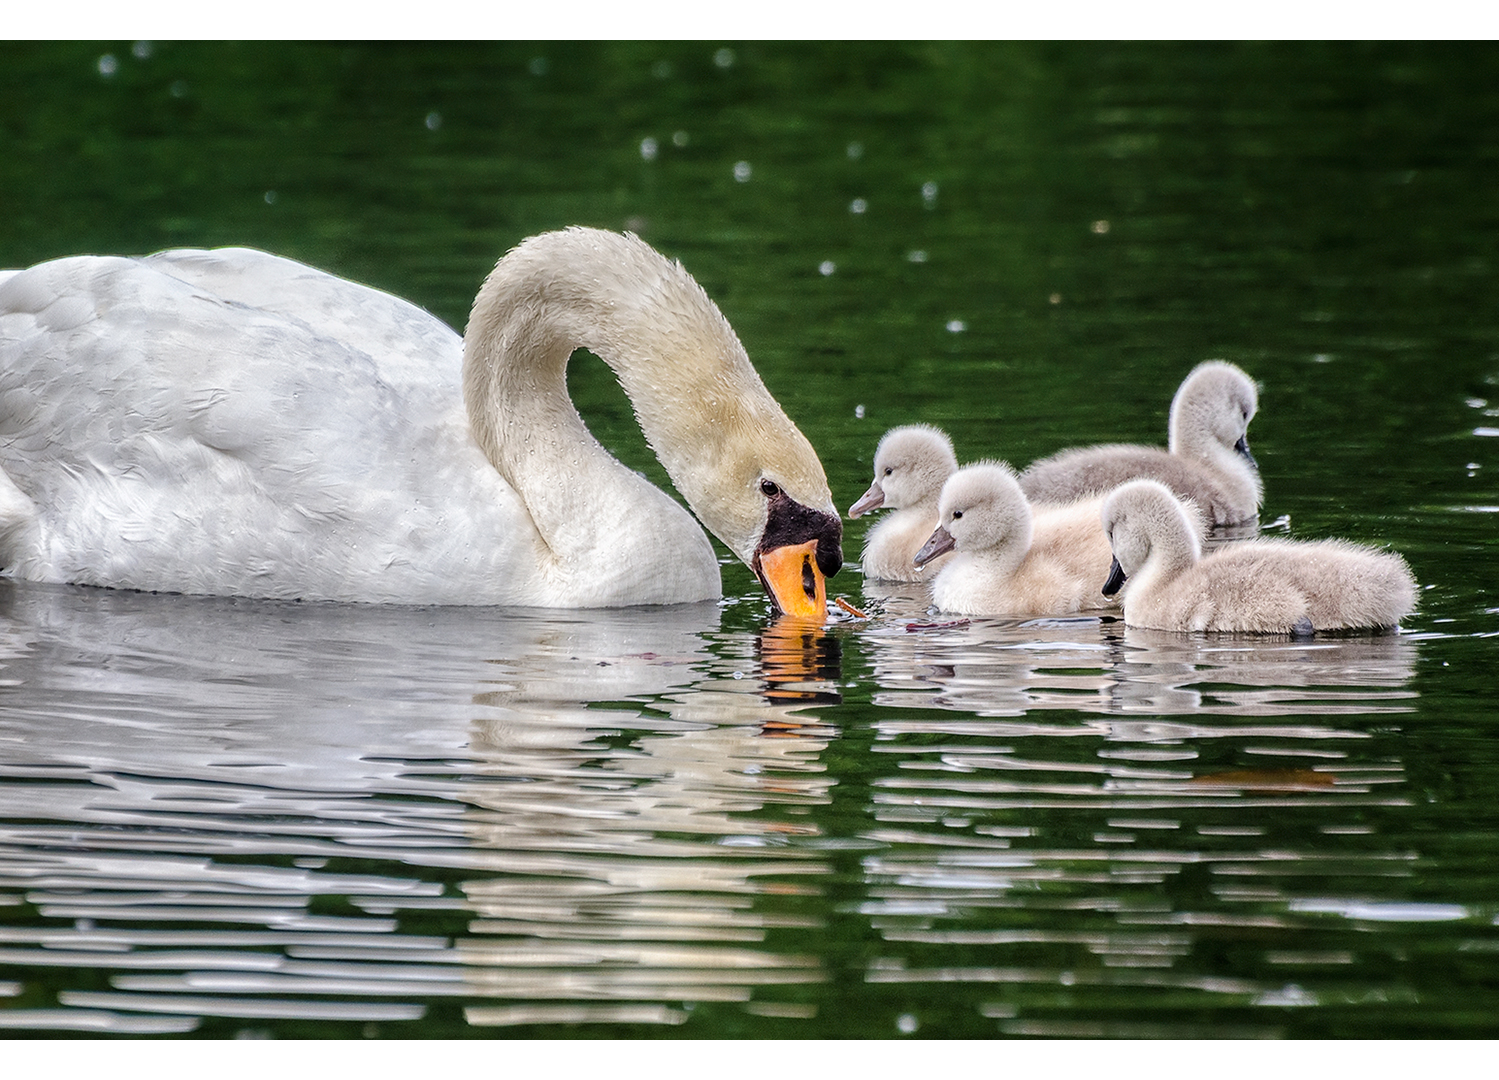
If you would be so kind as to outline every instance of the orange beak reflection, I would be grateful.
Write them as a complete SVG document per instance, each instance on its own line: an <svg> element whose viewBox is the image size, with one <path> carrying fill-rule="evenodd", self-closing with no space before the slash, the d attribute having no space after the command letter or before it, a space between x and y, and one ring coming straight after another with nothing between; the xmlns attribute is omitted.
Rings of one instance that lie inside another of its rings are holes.
<svg viewBox="0 0 1499 1080"><path fill-rule="evenodd" d="M783 705L838 704L841 700L838 684L841 674L841 660L838 642L826 634L822 626L807 621L783 617L775 620L759 635L758 642L765 696L770 703ZM776 736L826 734L828 729L812 716L787 713L764 721L762 734Z"/></svg>
<svg viewBox="0 0 1499 1080"><path fill-rule="evenodd" d="M790 618L814 621L820 625L827 619L825 579L816 562L817 543L815 539L801 544L784 546L762 552L759 556L760 576L778 609Z"/></svg>

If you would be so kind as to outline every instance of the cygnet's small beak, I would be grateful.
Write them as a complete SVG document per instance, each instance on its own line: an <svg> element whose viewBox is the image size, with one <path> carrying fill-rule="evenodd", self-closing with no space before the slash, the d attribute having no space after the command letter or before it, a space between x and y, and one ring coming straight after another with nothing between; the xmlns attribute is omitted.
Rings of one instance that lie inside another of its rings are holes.
<svg viewBox="0 0 1499 1080"><path fill-rule="evenodd" d="M944 527L938 526L931 536L913 558L913 563L916 569L921 570L929 563L941 555L953 550L955 546L955 539Z"/></svg>
<svg viewBox="0 0 1499 1080"><path fill-rule="evenodd" d="M825 579L816 562L817 540L813 539L800 544L788 545L761 552L759 556L759 577L779 611L792 618L825 621L827 615Z"/></svg>
<svg viewBox="0 0 1499 1080"><path fill-rule="evenodd" d="M878 481L875 481L861 497L849 508L848 515L851 519L856 519L860 516L884 505L884 493Z"/></svg>
<svg viewBox="0 0 1499 1080"><path fill-rule="evenodd" d="M1257 463L1250 451L1247 441L1247 435L1240 437L1235 444L1234 449L1249 461L1248 462L1257 469Z"/></svg>
<svg viewBox="0 0 1499 1080"><path fill-rule="evenodd" d="M1107 597L1111 597L1118 593L1126 581L1126 576L1116 556L1112 561L1109 576L1102 589L1102 594Z"/></svg>

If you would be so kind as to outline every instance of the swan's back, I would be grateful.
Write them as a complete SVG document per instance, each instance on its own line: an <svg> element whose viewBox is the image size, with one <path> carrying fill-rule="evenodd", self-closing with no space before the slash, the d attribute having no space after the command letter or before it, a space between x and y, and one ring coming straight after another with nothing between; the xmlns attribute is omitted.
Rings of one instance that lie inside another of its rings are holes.
<svg viewBox="0 0 1499 1080"><path fill-rule="evenodd" d="M504 602L527 570L511 548L474 549L473 535L505 535L520 506L468 437L460 390L461 338L437 319L396 298L254 250L228 249L214 252L170 252L148 258L78 257L41 264L0 281L0 466L30 510L5 491L0 556L7 571L27 578L163 591L453 603L474 603L474 561L493 560L491 602Z"/></svg>
<svg viewBox="0 0 1499 1080"><path fill-rule="evenodd" d="M446 324L409 301L288 259L250 248L224 248L211 250L180 249L162 252L137 260L142 267L157 270L227 304L240 305L308 327L323 339L332 339L368 358L380 379L388 384L445 394L459 377L461 338Z"/></svg>
<svg viewBox="0 0 1499 1080"><path fill-rule="evenodd" d="M1061 505L1036 505L1032 507L1033 527L1031 550L1036 556L1066 568L1067 572L1087 579L1091 586L1100 569L1106 577L1112 558L1112 551L1099 519L1103 497L1092 497ZM1104 602L1100 593L1095 607Z"/></svg>
<svg viewBox="0 0 1499 1080"><path fill-rule="evenodd" d="M1197 463L1175 455L1162 448L1130 444L1102 444L1096 446L1073 448L1031 464L1020 476L1021 488L1034 504L1066 503L1099 496L1132 479L1153 479L1164 484L1181 497L1205 508L1217 525L1240 521L1240 502L1221 476Z"/></svg>

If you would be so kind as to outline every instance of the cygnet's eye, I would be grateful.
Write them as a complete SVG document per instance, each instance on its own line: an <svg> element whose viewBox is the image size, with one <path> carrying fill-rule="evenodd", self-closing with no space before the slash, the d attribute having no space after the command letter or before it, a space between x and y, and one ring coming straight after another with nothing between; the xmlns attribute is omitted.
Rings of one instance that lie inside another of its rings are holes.
<svg viewBox="0 0 1499 1080"><path fill-rule="evenodd" d="M763 495L770 499L781 493L779 487L773 482L767 479L763 479L760 483L760 489Z"/></svg>
<svg viewBox="0 0 1499 1080"><path fill-rule="evenodd" d="M893 471L893 467L887 466L884 470L884 475L887 476L892 475Z"/></svg>
<svg viewBox="0 0 1499 1080"><path fill-rule="evenodd" d="M955 510L952 514L952 518L955 520L962 518L964 512L960 510Z"/></svg>

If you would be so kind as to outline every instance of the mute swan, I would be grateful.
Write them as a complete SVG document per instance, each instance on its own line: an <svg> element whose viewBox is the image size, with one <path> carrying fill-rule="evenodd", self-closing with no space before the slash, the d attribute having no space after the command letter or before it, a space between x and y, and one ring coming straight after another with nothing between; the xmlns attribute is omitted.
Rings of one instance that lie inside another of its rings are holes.
<svg viewBox="0 0 1499 1080"><path fill-rule="evenodd" d="M1108 606L1097 587L1097 574L1108 570L1111 554L1099 522L1100 498L1034 512L1021 491L1012 468L1002 463L982 462L961 468L949 478L940 493L940 524L915 559L923 565L945 551L957 551L933 582L933 600L941 611L973 615L1023 615L1068 614L1086 607Z"/></svg>
<svg viewBox="0 0 1499 1080"><path fill-rule="evenodd" d="M1164 484L1141 479L1118 487L1103 503L1102 522L1115 556L1103 593L1113 595L1124 585L1123 610L1126 626L1175 631L1230 631L1305 635L1317 630L1392 627L1415 608L1416 582L1402 557L1341 540L1303 541L1264 538L1231 543L1203 557L1184 509Z"/></svg>
<svg viewBox="0 0 1499 1080"><path fill-rule="evenodd" d="M947 560L943 555L918 570L913 558L938 524L938 501L944 481L959 467L949 437L939 429L922 423L889 429L879 442L874 458L874 479L868 490L849 509L848 516L855 519L875 509L887 508L892 512L871 527L866 535L861 561L865 579L894 581L929 581Z"/></svg>
<svg viewBox="0 0 1499 1080"><path fill-rule="evenodd" d="M720 595L718 560L702 529L677 502L616 460L590 435L566 394L565 367L574 349L588 347L613 367L654 450L692 511L763 581L778 609L804 617L826 617L823 577L841 566L841 525L815 451L768 393L727 321L686 271L633 236L575 227L526 239L499 261L479 292L463 339L426 312L387 294L249 248L167 252L144 258L75 257L42 264L0 279L0 563L9 575L32 580L190 593L380 602L595 607L698 601Z"/></svg>
<svg viewBox="0 0 1499 1080"><path fill-rule="evenodd" d="M1021 487L1033 503L1065 502L1088 495L1102 495L1131 478L1156 478L1201 507L1214 526L1253 521L1263 500L1263 488L1257 466L1247 444L1247 426L1257 410L1257 392L1253 380L1237 366L1223 361L1208 361L1197 365L1182 383L1172 401L1169 416L1169 449L1128 444L1109 444L1069 449L1031 464L1020 476Z"/></svg>

